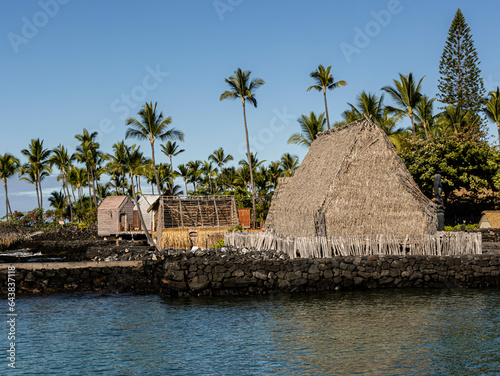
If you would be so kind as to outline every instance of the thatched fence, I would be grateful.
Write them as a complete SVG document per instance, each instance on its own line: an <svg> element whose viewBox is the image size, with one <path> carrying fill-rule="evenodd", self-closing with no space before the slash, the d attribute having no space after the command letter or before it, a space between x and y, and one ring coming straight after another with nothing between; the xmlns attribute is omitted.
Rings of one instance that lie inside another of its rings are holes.
<svg viewBox="0 0 500 376"><path fill-rule="evenodd" d="M336 256L342 256L357 255L361 256L372 255L433 255L438 256L472 254L482 254L482 238L481 233L451 232L439 232L433 235L417 235L407 236L403 239L389 235L346 236L338 237L334 236L324 237L283 237L271 232L257 232L251 233L234 232L225 234L225 245L243 248L253 248L261 250L273 250L287 254L291 258L328 258Z"/></svg>

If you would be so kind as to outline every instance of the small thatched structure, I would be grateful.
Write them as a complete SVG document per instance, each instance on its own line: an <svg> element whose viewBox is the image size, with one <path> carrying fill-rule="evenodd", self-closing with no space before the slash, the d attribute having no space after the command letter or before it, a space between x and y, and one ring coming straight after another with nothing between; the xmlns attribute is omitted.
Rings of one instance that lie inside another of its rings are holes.
<svg viewBox="0 0 500 376"><path fill-rule="evenodd" d="M479 222L479 228L500 228L500 210L488 210L482 212L482 216Z"/></svg>
<svg viewBox="0 0 500 376"><path fill-rule="evenodd" d="M239 224L238 213L235 196L160 196L148 209L148 213L154 213L156 237L161 247L187 248L191 245L197 245L203 248L209 247L218 241L223 239L223 233Z"/></svg>
<svg viewBox="0 0 500 376"><path fill-rule="evenodd" d="M293 177L281 181L273 198L264 230L286 237L349 236L387 234L403 238L409 235L435 234L437 230L436 205L422 194L383 130L368 117L340 128L329 130L320 134L312 144L305 158Z"/></svg>
<svg viewBox="0 0 500 376"><path fill-rule="evenodd" d="M98 236L104 236L117 235L123 232L132 231L134 205L128 196L107 196L98 208L97 212L98 228Z"/></svg>

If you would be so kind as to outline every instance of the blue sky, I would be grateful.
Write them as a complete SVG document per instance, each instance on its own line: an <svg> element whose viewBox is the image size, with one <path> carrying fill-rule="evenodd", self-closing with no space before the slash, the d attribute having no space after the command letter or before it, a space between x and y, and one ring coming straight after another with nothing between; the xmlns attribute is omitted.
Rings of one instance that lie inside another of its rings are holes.
<svg viewBox="0 0 500 376"><path fill-rule="evenodd" d="M135 115L145 101L156 101L164 114L173 118L172 126L185 132L186 140L181 146L187 151L174 158L174 165L196 159L205 160L213 150L222 147L238 161L244 157L244 134L241 103L218 100L226 87L224 80L238 67L251 70L253 76L263 78L266 84L257 91L258 107L248 109L247 114L252 147L259 159L276 160L286 151L304 158L306 149L286 143L290 135L299 130L296 119L302 114L324 111L322 93L305 91L312 83L309 74L320 64L331 65L335 80L346 80L349 85L328 93L330 119L335 121L362 90L381 94L380 88L391 83L400 73L424 76L423 91L432 97L437 94L439 61L454 13L460 7L472 31L486 89L491 90L500 84L499 52L494 41L500 6L497 1L417 1L405 0L338 2L321 0L313 1L214 0L203 1L61 0L23 1L7 0L0 4L0 73L2 86L0 153L9 152L22 159L20 151L34 138L44 139L44 146L52 148L61 143L73 150L78 142L73 137L85 128L99 132L102 149L110 153L112 144L125 138L125 118ZM17 177L9 180L11 204L14 210L28 210L37 206L33 186L18 181ZM53 176L43 182L45 196L61 187ZM0 216L5 215L4 192L0 189ZM138 142L148 156L148 144ZM168 160L158 150L159 162Z"/></svg>

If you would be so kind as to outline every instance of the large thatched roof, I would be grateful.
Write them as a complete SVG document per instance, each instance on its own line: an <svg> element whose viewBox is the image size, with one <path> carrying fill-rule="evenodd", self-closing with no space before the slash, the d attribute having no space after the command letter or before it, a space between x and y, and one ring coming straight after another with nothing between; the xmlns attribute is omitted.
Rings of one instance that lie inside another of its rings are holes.
<svg viewBox="0 0 500 376"><path fill-rule="evenodd" d="M389 140L383 130L370 119L366 118L340 128L333 129L320 134L311 146L305 158L293 177L281 182L273 199L267 220L265 229L286 236L300 237L309 236L388 234L400 236L435 233L437 228L436 207L434 203L422 194Z"/></svg>

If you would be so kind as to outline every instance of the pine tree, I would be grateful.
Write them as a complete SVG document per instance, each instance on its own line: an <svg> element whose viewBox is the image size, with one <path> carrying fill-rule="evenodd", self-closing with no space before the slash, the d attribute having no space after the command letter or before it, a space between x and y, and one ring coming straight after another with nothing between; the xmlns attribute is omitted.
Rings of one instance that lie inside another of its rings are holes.
<svg viewBox="0 0 500 376"><path fill-rule="evenodd" d="M480 113L485 92L483 81L478 66L480 64L469 27L460 9L458 9L450 27L448 38L441 59L439 67L440 77L438 86L439 92L437 95L438 100L445 105L451 105L465 112L470 111L472 115L479 115Z"/></svg>

